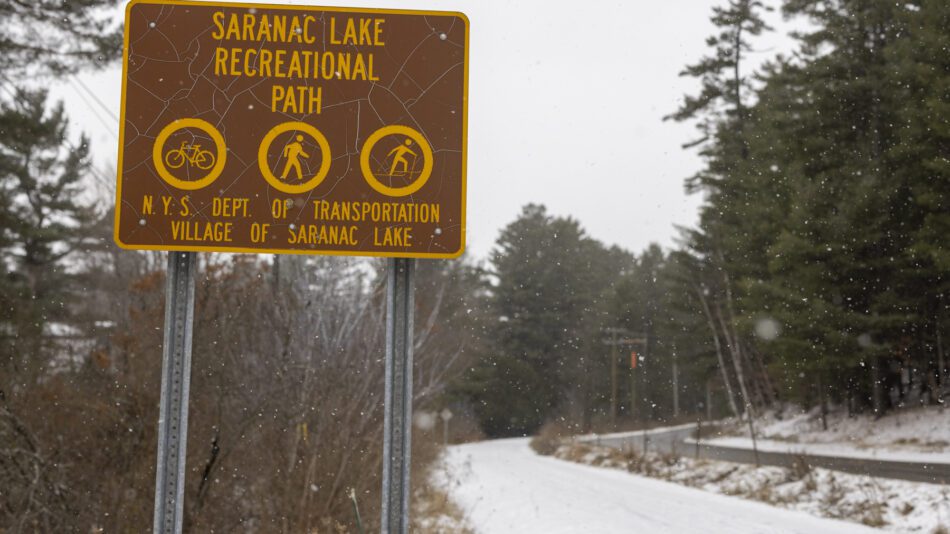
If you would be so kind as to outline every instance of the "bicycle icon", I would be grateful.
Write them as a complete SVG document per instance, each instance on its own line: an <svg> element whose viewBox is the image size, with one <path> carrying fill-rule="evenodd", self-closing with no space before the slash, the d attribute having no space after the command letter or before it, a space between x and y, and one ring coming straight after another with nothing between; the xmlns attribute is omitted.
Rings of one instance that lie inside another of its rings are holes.
<svg viewBox="0 0 950 534"><path fill-rule="evenodd" d="M152 150L152 161L157 174L168 184L178 189L189 191L201 189L208 186L220 176L226 164L227 150L223 136L213 125L201 119L193 118L175 119L163 128L155 139ZM166 151L165 146L169 139L178 132L188 133L192 141L183 140L178 148L171 148ZM177 177L171 171L187 165L206 172L188 173L187 179ZM209 138L213 146L211 150L202 149L202 145L194 142L196 130L204 134L203 138Z"/></svg>
<svg viewBox="0 0 950 534"><path fill-rule="evenodd" d="M210 169L214 164L216 159L213 153L208 150L201 150L201 144L190 144L186 141L182 141L181 146L177 149L169 150L164 157L165 164L172 169L177 169L183 166L187 162L190 166L194 166L202 170Z"/></svg>

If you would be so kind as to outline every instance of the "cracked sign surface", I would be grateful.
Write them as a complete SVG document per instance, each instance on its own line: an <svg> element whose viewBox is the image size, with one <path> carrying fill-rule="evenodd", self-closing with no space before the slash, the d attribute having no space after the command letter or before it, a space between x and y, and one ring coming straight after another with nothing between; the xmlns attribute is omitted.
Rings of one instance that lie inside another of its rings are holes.
<svg viewBox="0 0 950 534"><path fill-rule="evenodd" d="M326 254L444 258L458 257L464 249L468 20L460 13L167 1L133 0L126 11L124 72L115 230L117 244L132 249Z"/></svg>

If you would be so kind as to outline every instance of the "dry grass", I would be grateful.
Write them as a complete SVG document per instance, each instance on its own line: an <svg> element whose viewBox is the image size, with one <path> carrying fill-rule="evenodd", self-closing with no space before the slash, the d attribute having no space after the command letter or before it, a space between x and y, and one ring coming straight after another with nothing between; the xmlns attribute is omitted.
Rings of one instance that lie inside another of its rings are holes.
<svg viewBox="0 0 950 534"><path fill-rule="evenodd" d="M885 518L885 514L887 510L887 503L883 496L883 489L871 478L872 483L870 487L865 487L865 498L861 505L856 507L856 511L860 522L868 526L878 528L887 525Z"/></svg>
<svg viewBox="0 0 950 534"><path fill-rule="evenodd" d="M798 453L794 458L791 466L788 470L788 481L799 481L811 476L812 468L806 456Z"/></svg>
<svg viewBox="0 0 950 534"><path fill-rule="evenodd" d="M827 484L827 488L825 492L825 496L822 504L829 510L835 509L845 496L845 490L838 482L836 478L833 475L828 477Z"/></svg>
<svg viewBox="0 0 950 534"><path fill-rule="evenodd" d="M203 256L197 287L185 497L186 532L266 531L304 533L358 532L347 489L356 489L364 531L378 531L381 478L384 370L378 359L384 347L384 294L379 284L370 284L363 269L343 259L282 257L280 283L256 260L240 255L226 259ZM116 326L97 343L87 362L79 352L56 373L40 367L34 374L0 371L0 388L6 395L0 406L0 462L0 530L19 532L21 523L38 532L145 532L151 524L164 305L163 274L130 268L109 283L117 290L101 298ZM457 334L447 327L415 350L416 365L429 370L418 385L418 391L439 390L438 377L453 377L445 356L461 345ZM413 435L413 467L422 468L436 458L442 442L441 425L437 436ZM435 306L436 291L422 291L416 297L417 310ZM36 362L58 361L60 350L49 349ZM417 484L427 473L421 468L412 475ZM29 455L10 456L10 449L29 451ZM31 387L12 389L9 383L31 383ZM465 430L460 416L450 427ZM425 282L421 268L416 283ZM447 319L442 313L422 315ZM434 400L416 399L417 406Z"/></svg>
<svg viewBox="0 0 950 534"><path fill-rule="evenodd" d="M451 499L445 491L432 484L424 484L416 490L414 496L411 532L418 534L445 534L449 533L468 534L474 534L473 530L467 524L462 511Z"/></svg>
<svg viewBox="0 0 950 534"><path fill-rule="evenodd" d="M325 518L320 521L320 526L312 528L307 534L351 534L351 531L344 525L330 518Z"/></svg>
<svg viewBox="0 0 950 534"><path fill-rule="evenodd" d="M555 422L550 422L543 425L539 430L538 434L531 439L530 446L534 451L541 455L549 456L554 454L561 445L565 443L565 438L572 435L573 431L563 424Z"/></svg>
<svg viewBox="0 0 950 534"><path fill-rule="evenodd" d="M788 508L817 510L825 517L848 520L879 528L889 525L888 518L898 514L905 516L916 514L916 508L908 503L889 502L885 496L886 492L876 481L865 482L852 488L844 484L832 473L811 467L804 456L799 458L791 468L769 467L756 468L752 466L686 458L650 453L644 455L636 452L578 443L568 443L559 447L554 454L558 458L594 466L611 467L650 477ZM855 499L854 491L863 491L862 499ZM939 527L935 534L950 534Z"/></svg>
<svg viewBox="0 0 950 534"><path fill-rule="evenodd" d="M468 523L464 513L450 497L447 489L461 483L447 467L442 458L428 463L425 468L425 473L414 479L411 521L411 532L423 534L472 534L475 532Z"/></svg>

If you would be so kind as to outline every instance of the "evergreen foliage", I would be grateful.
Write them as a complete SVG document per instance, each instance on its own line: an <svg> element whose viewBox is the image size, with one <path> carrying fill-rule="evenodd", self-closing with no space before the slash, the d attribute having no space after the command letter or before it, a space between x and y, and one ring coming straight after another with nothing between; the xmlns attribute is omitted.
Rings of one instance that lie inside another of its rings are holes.
<svg viewBox="0 0 950 534"><path fill-rule="evenodd" d="M33 1L11 0L0 3L0 69L1 79L8 83L29 76L61 76L85 67L100 67L108 64L120 55L122 44L121 27L117 27L112 21L117 0L39 0Z"/></svg>
<svg viewBox="0 0 950 534"><path fill-rule="evenodd" d="M0 303L0 319L13 327L10 356L29 361L37 357L41 342L48 334L45 329L51 322L67 320L73 310L71 295L73 277L63 260L87 239L89 228L97 216L88 200L83 200L84 180L89 169L87 139L81 135L78 146L73 146L67 139L68 123L61 103L49 110L46 91L18 90L13 102L0 104L0 258Z"/></svg>
<svg viewBox="0 0 950 534"><path fill-rule="evenodd" d="M531 205L503 232L493 262L498 283L491 288L492 311L498 322L490 334L493 349L470 374L491 435L528 432L546 420L565 418L586 427L591 419L604 421L609 408L610 366L603 362L604 347L592 342L608 327L619 327L645 337L636 372L622 365L619 379L620 415L632 421L666 420L682 411L695 411L712 402L713 414L755 414L781 400L811 405L839 401L855 411L869 410L879 414L910 402L937 402L948 390L946 351L950 174L950 134L947 118L950 108L950 6L940 1L828 0L787 0L782 6L783 15L808 20L807 31L794 35L800 46L791 57L779 56L752 71L747 58L758 35L770 29L761 16L771 8L759 1L731 0L712 10L717 32L707 40L710 53L682 71L701 84L668 119L697 122L701 137L686 147L698 147L706 165L686 182L687 189L705 195L697 228L683 231L681 249L666 253L654 246L601 275L614 277L595 285L571 255L583 250L580 228ZM578 329L585 316L600 327ZM591 361L578 367L564 365L586 357ZM522 419L509 421L510 406ZM594 383L586 397L575 394Z"/></svg>
<svg viewBox="0 0 950 534"><path fill-rule="evenodd" d="M608 249L586 235L576 220L550 216L542 205L527 205L518 218L502 231L494 251L490 273L493 281L487 303L495 322L488 326L488 351L470 372L462 388L472 401L485 433L494 436L531 433L560 409L569 410L571 403L585 414L595 402L595 381L603 376L603 355L607 350L600 342L606 318L604 297L629 259L627 255L616 249Z"/></svg>
<svg viewBox="0 0 950 534"><path fill-rule="evenodd" d="M944 2L916 2L789 0L782 7L787 16L807 17L811 29L796 36L802 46L793 60L778 58L757 73L761 83L744 115L736 104L718 115L708 144L701 149L708 165L692 183L708 193L698 230L687 233L686 250L698 265L710 265L694 273L694 282L710 290L710 307L718 325L717 338L734 353L736 380L748 405L769 405L777 383L781 398L809 403L828 398L847 403L852 409L873 408L879 412L904 401L912 389L925 399L936 400L936 385L946 381L941 329L946 288L946 235L940 231L950 188L940 169L946 154L945 118L939 107L947 101L946 37L949 26ZM704 108L692 105L703 99L689 98L674 119L693 118ZM762 321L776 322L782 334L766 340L756 332ZM716 73L707 59L685 73L704 78Z"/></svg>

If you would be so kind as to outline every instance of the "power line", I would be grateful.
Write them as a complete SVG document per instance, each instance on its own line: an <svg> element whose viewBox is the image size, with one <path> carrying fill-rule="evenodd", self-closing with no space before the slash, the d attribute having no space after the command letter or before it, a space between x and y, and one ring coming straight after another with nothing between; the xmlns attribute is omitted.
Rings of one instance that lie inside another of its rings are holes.
<svg viewBox="0 0 950 534"><path fill-rule="evenodd" d="M119 118L114 114L112 110L101 101L95 93L91 91L79 77L73 75L72 77L87 93L117 124L119 122Z"/></svg>
<svg viewBox="0 0 950 534"><path fill-rule="evenodd" d="M85 103L89 110L104 127L117 142L119 140L114 132L114 125L108 123L92 105L88 99L79 90L75 90L75 93L79 96L81 100ZM69 80L71 84L74 81ZM75 89L75 83L73 88Z"/></svg>

